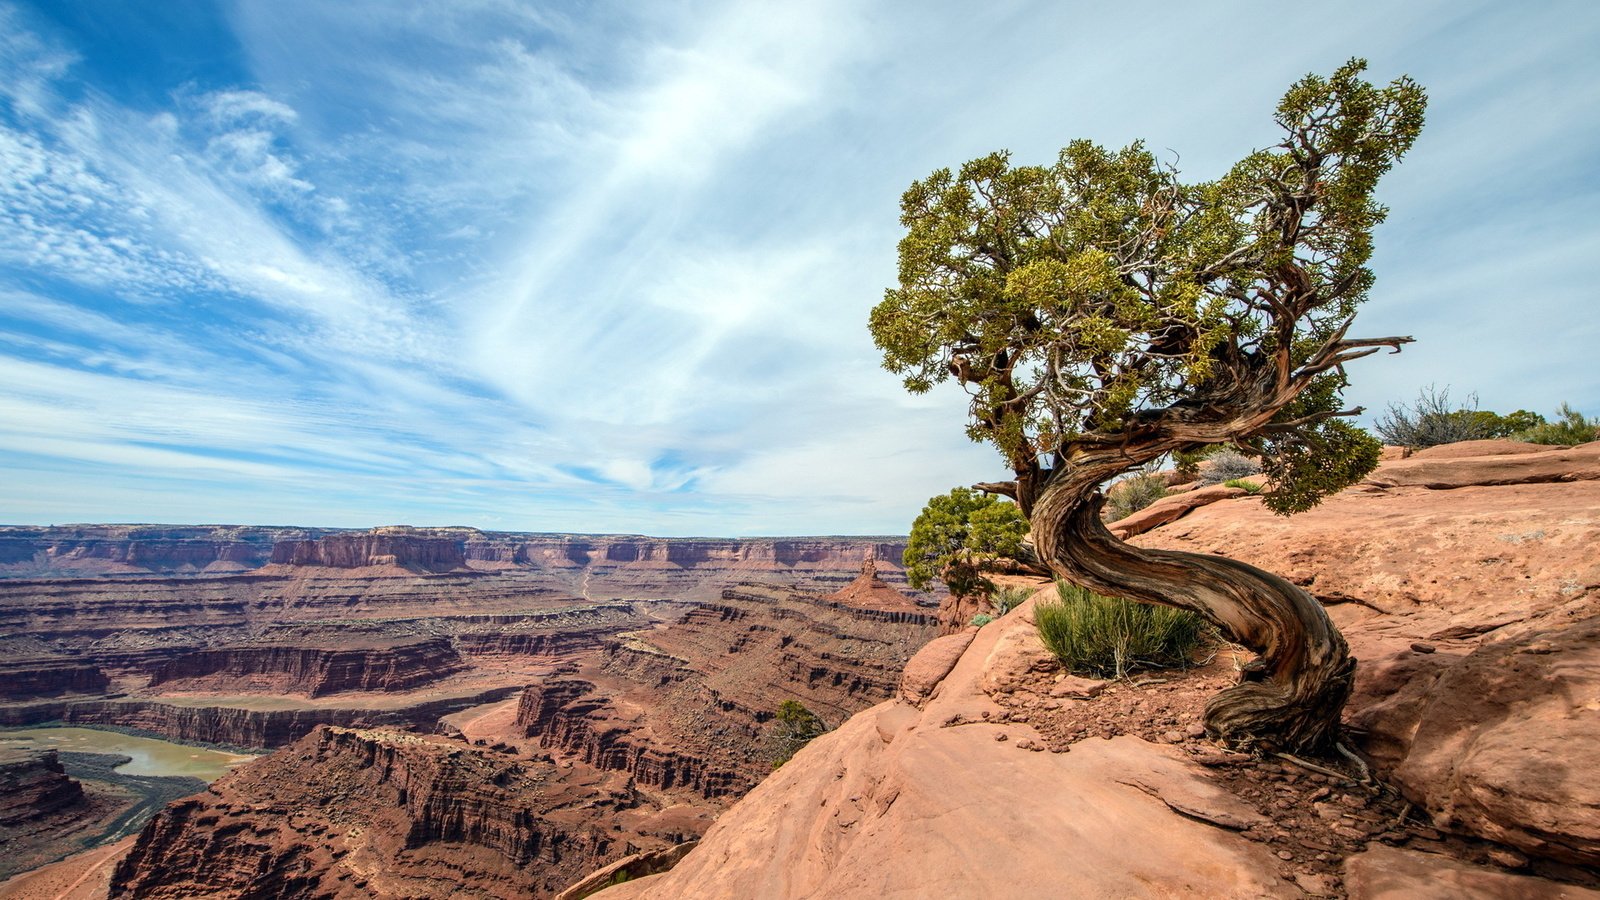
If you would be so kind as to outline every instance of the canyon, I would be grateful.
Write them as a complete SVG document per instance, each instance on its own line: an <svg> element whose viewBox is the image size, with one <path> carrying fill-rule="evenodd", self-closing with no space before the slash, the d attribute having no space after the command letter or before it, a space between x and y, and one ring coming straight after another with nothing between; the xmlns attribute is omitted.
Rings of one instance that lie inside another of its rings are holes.
<svg viewBox="0 0 1600 900"><path fill-rule="evenodd" d="M81 854L56 865L94 858L117 892L131 896L253 895L261 890L332 891L338 896L551 894L587 872L634 852L664 852L697 839L718 812L766 774L765 723L782 700L799 698L834 725L893 691L900 668L932 631L934 598L897 589L903 540L892 538L662 539L633 536L539 535L396 527L359 531L228 527L67 526L58 528L0 528L0 641L7 678L0 682L0 726L68 725L113 728L206 745L276 752L155 815L132 846ZM78 849L78 833L47 813L46 793L17 791L22 807L39 809L44 848ZM401 834L399 843L340 844L351 820L366 834ZM212 828L231 828L235 854L212 860ZM184 854L208 859L204 886ZM54 883L50 866L17 884Z"/></svg>
<svg viewBox="0 0 1600 900"><path fill-rule="evenodd" d="M69 547L60 566L45 545L0 581L10 659L39 673L0 708L4 723L87 721L276 750L155 813L135 840L38 870L60 880L90 864L102 866L97 897L479 897L652 898L871 896L1600 897L1600 799L1586 774L1600 763L1600 556L1600 444L1551 449L1486 441L1389 458L1366 480L1296 518L1274 517L1247 488L1186 490L1110 527L1141 547L1219 552L1284 575L1324 604L1361 662L1345 722L1348 755L1315 759L1233 752L1207 739L1199 721L1206 699L1234 681L1249 656L1224 643L1191 668L1103 682L1067 674L1041 643L1033 614L1055 588L1019 573L995 578L1034 597L980 627L966 624L982 599L945 602L906 591L892 539L667 540L626 537L483 535L430 529L414 554L401 528L350 536L313 551L301 533L237 571L86 572ZM770 724L781 701L799 701L829 729L774 770ZM73 800L37 754L15 776L40 810ZM61 675L75 665L104 676Z"/></svg>

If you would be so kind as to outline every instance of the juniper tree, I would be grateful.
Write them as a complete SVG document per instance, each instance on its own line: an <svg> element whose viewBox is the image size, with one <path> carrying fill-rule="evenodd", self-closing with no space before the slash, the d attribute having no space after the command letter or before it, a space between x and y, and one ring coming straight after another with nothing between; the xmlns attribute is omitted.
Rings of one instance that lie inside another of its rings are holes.
<svg viewBox="0 0 1600 900"><path fill-rule="evenodd" d="M915 394L952 379L970 394L968 435L996 446L1015 477L976 487L1013 498L1030 521L1030 536L1039 558L1062 577L1095 591L1194 610L1258 654L1236 685L1209 701L1207 731L1234 744L1264 744L1298 751L1333 741L1355 668L1344 641L1314 597L1277 576L1224 557L1134 548L1113 538L1100 522L1101 486L1113 477L1169 454L1226 442L1261 460L1271 484L1265 503L1280 514L1304 510L1372 470L1380 449L1368 434L1343 420L1361 410L1341 408L1346 364L1387 347L1397 351L1410 337L1351 338L1348 331L1371 288L1372 231L1387 212L1372 199L1378 180L1411 146L1423 124L1426 94L1408 77L1380 87L1361 78L1366 62L1354 59L1326 78L1310 74L1290 87L1275 112L1283 140L1246 156L1218 180L1190 183L1139 143L1112 152L1084 139L1068 144L1053 165L1016 166L1000 151L917 181L903 194L898 283L871 312L870 328L885 364Z"/></svg>

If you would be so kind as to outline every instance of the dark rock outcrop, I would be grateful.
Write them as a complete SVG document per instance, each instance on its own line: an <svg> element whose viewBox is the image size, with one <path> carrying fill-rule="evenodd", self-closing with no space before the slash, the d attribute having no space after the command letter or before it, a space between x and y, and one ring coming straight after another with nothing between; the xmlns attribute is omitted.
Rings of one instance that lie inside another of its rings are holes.
<svg viewBox="0 0 1600 900"><path fill-rule="evenodd" d="M383 730L322 728L283 751L245 766L215 783L208 792L169 806L150 823L115 871L112 898L180 898L440 896L487 898L552 894L588 870L633 851L621 835L562 816L562 807L575 798L553 789L554 767L438 737ZM627 793L588 797L591 806L629 803Z"/></svg>
<svg viewBox="0 0 1600 900"><path fill-rule="evenodd" d="M0 838L9 830L33 821L63 814L85 803L81 784L66 775L55 750L45 750L0 750Z"/></svg>

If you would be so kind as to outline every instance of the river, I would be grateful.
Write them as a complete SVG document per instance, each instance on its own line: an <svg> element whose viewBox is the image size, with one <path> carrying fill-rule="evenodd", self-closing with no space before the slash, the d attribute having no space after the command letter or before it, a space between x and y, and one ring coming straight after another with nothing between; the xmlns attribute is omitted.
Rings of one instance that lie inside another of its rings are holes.
<svg viewBox="0 0 1600 900"><path fill-rule="evenodd" d="M9 748L55 749L67 752L110 754L131 757L131 761L118 766L113 770L118 774L134 776L184 776L213 781L234 767L255 758L254 756L179 744L163 740L95 729L75 727L37 727L0 730L0 747Z"/></svg>

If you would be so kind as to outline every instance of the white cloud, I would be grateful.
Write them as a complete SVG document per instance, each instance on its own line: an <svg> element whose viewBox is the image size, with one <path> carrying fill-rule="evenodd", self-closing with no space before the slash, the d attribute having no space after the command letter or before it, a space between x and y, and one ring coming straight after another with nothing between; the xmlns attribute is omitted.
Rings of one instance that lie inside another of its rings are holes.
<svg viewBox="0 0 1600 900"><path fill-rule="evenodd" d="M912 178L1001 146L1037 162L1080 134L1114 145L1143 135L1204 177L1271 137L1269 110L1289 80L1364 52L1378 77L1416 73L1435 97L1424 141L1383 187L1395 215L1379 237L1379 288L1361 326L1423 338L1403 355L1362 361L1353 398L1377 406L1429 382L1451 383L1500 409L1568 400L1600 413L1588 351L1598 334L1575 310L1593 301L1583 264L1599 250L1588 162L1597 148L1595 64L1587 53L1600 24L1583 6L1539 13L1486 6L1357 4L1336 18L1252 2L1178 9L1153 26L1145 10L1017 2L973 13L955 4L601 4L558 11L516 2L385 4L240 4L228 13L249 74L231 83L152 84L132 102L1 5L0 12L0 194L0 465L46 476L5 480L0 507L31 516L214 518L365 524L406 519L520 527L702 533L899 531L929 495L999 474L992 450L965 442L960 396L905 397L864 334L867 311L894 276L896 197ZM1217 20L1230 26L1205 42L1191 39Z"/></svg>

